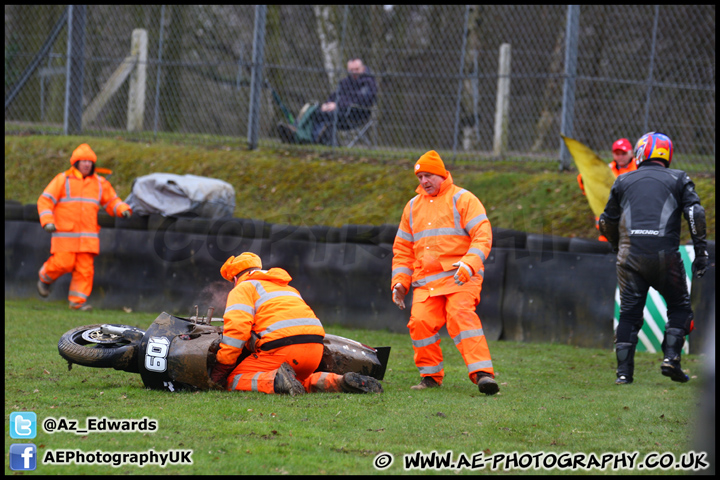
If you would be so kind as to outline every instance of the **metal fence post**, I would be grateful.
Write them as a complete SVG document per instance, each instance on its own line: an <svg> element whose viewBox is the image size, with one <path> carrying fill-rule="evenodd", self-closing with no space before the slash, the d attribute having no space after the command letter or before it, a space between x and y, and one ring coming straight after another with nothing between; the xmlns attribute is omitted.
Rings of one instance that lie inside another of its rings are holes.
<svg viewBox="0 0 720 480"><path fill-rule="evenodd" d="M577 67L578 36L579 30L579 19L580 9L579 5L569 5L567 13L565 59L565 75L563 89L562 111L561 124L561 133L566 136L573 137L573 125L576 75ZM562 139L560 139L560 170L568 170L570 166L570 162L571 156Z"/></svg>
<svg viewBox="0 0 720 480"><path fill-rule="evenodd" d="M64 113L64 135L79 134L82 130L83 91L84 53L86 12L86 5L70 5L68 12L67 68Z"/></svg>
<svg viewBox="0 0 720 480"><path fill-rule="evenodd" d="M648 131L650 103L653 79L654 61L655 54L658 23L659 15L659 5L655 5L655 13L653 31L648 76L647 83L646 98L644 122L643 134Z"/></svg>
<svg viewBox="0 0 720 480"><path fill-rule="evenodd" d="M267 6L266 5L256 5L255 17L252 60L248 128L248 145L250 150L256 149L258 145L258 141L260 121L260 107L262 91L263 78L264 48Z"/></svg>
<svg viewBox="0 0 720 480"><path fill-rule="evenodd" d="M453 161L454 161L456 154L459 131L461 102L464 77L464 67L467 41L468 31L468 23L470 6L466 5L464 21L463 36L462 46L460 56L459 82L456 106L454 131L453 144Z"/></svg>
<svg viewBox="0 0 720 480"><path fill-rule="evenodd" d="M345 4L342 27L341 31L340 48L339 47L341 63L345 61L344 56L345 52L344 51L345 37L346 33L347 21L349 10L349 6ZM333 109L332 140L332 148L337 147L337 136L338 108ZM337 83L339 92L339 86L342 79L341 77Z"/></svg>
<svg viewBox="0 0 720 480"><path fill-rule="evenodd" d="M493 153L496 156L502 156L507 152L508 143L509 115L511 58L511 45L507 43L503 43L500 48L498 74L498 80L496 106Z"/></svg>
<svg viewBox="0 0 720 480"><path fill-rule="evenodd" d="M159 36L158 55L156 77L156 89L154 113L154 121L153 132L154 138L157 138L157 132L159 117L160 91L162 60L163 47L164 25L165 5L161 5L160 33Z"/></svg>

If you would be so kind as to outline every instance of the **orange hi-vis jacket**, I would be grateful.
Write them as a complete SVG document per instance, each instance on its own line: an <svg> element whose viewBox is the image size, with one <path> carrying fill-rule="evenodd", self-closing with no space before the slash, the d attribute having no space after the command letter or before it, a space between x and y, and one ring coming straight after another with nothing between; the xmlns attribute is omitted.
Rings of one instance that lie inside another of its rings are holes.
<svg viewBox="0 0 720 480"><path fill-rule="evenodd" d="M110 215L118 216L131 208L119 198L111 184L104 177L94 174L84 177L76 168L72 167L70 169L57 175L47 186L37 201L40 222L43 227L49 223L54 223L57 232L52 233L51 246L51 253L62 252L84 252L98 254L100 247L99 235L100 227L97 220L97 213L102 206Z"/></svg>
<svg viewBox="0 0 720 480"><path fill-rule="evenodd" d="M284 269L272 267L269 271L257 270L246 275L229 293L224 317L224 329L219 351L217 355L217 361L224 364L235 364L245 345L250 339L252 331L260 337L256 344L256 349L271 341L295 336L319 336L320 342L326 333L320 321L295 288L288 285L292 278Z"/></svg>
<svg viewBox="0 0 720 480"><path fill-rule="evenodd" d="M464 286L457 285L453 278L457 270L452 264L461 261L470 266L477 276L484 276L484 263L490 253L492 241L492 231L484 206L474 194L455 185L449 173L436 196L429 196L420 185L416 190L420 194L410 200L405 207L393 247L392 277L391 288L400 282L408 292L410 285L415 286L414 301L422 301L429 296L453 293L464 290Z"/></svg>

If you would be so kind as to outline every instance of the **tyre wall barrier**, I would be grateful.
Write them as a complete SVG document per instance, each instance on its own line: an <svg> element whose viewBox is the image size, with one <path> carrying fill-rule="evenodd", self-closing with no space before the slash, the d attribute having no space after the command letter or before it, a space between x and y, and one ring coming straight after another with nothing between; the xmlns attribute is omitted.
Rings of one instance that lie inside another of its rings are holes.
<svg viewBox="0 0 720 480"><path fill-rule="evenodd" d="M265 268L282 267L294 278L291 282L324 323L407 333L410 308L400 311L391 301L390 285L392 244L398 225L326 227L272 224L259 220L233 218L214 220L152 216L114 219L114 226L100 231L101 251L95 261L95 280L90 302L97 307L115 309L127 307L137 311L170 311L180 315L189 315L197 304L202 313L212 306L221 317L231 284L220 277L219 269L228 257L249 250L261 256ZM612 348L612 322L616 281L614 256L604 242L529 234L511 230L493 229L494 247L486 262L481 301L477 309L488 340L554 342L591 347ZM49 255L50 236L39 227L36 206L6 202L5 243L5 298L36 298L37 272ZM698 331L702 331L715 305L714 242L709 243L711 267L705 277L693 281L692 300ZM62 276L53 286L50 300L66 300L71 275ZM412 290L405 301L409 308L412 301Z"/></svg>

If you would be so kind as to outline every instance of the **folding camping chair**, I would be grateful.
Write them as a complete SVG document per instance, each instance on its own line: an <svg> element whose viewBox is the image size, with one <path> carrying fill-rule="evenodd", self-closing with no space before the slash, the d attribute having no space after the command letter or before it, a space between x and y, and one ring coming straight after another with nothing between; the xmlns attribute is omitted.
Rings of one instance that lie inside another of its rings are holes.
<svg viewBox="0 0 720 480"><path fill-rule="evenodd" d="M338 129L337 134L337 146L351 147L361 144L368 147L377 147L377 119L378 113L377 104L371 107L367 107L356 105L352 105L348 108L363 112L366 119L345 129Z"/></svg>

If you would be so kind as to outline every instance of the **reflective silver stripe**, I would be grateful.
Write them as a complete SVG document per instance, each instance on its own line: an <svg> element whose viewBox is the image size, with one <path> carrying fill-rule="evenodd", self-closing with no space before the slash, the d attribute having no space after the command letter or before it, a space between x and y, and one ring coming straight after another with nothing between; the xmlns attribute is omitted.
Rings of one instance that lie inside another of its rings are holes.
<svg viewBox="0 0 720 480"><path fill-rule="evenodd" d="M330 374L327 372L323 372L317 381L314 387L320 391L324 391L326 390L325 381L327 377Z"/></svg>
<svg viewBox="0 0 720 480"><path fill-rule="evenodd" d="M453 337L453 340L456 346L463 340L474 337L480 336L484 336L483 329L475 329L471 330L461 331L457 336Z"/></svg>
<svg viewBox="0 0 720 480"><path fill-rule="evenodd" d="M262 372L257 372L253 377L251 381L251 390L255 392L258 392L258 379Z"/></svg>
<svg viewBox="0 0 720 480"><path fill-rule="evenodd" d="M259 296L261 296L268 292L266 292L266 291L260 282L256 280L249 280L249 281L255 288Z"/></svg>
<svg viewBox="0 0 720 480"><path fill-rule="evenodd" d="M240 379L243 374L239 374L235 376L232 383L232 390L236 390L238 384Z"/></svg>
<svg viewBox="0 0 720 480"><path fill-rule="evenodd" d="M68 294L70 296L74 296L82 298L86 300L88 299L88 295L75 291L69 291Z"/></svg>
<svg viewBox="0 0 720 480"><path fill-rule="evenodd" d="M464 189L460 189L460 191L453 196L453 215L455 228L461 228L461 220L459 212L457 208L457 201L463 193L468 191Z"/></svg>
<svg viewBox="0 0 720 480"><path fill-rule="evenodd" d="M47 214L51 214L53 213L52 210L47 210L40 212L39 216L42 216Z"/></svg>
<svg viewBox="0 0 720 480"><path fill-rule="evenodd" d="M103 192L102 184L101 180L99 176L96 176L96 177L98 184L98 194L99 192L98 199L98 204L101 202L102 198L102 190Z"/></svg>
<svg viewBox="0 0 720 480"><path fill-rule="evenodd" d="M50 194L46 192L43 192L41 196L43 196L49 199L54 203L52 204L57 204L57 199L55 199L55 197Z"/></svg>
<svg viewBox="0 0 720 480"><path fill-rule="evenodd" d="M438 373L442 371L444 367L444 362L441 362L441 363L435 366L423 367L418 367L420 374L431 374Z"/></svg>
<svg viewBox="0 0 720 480"><path fill-rule="evenodd" d="M226 314L231 311L239 310L250 314L254 316L255 312L255 308L251 306L243 304L234 304L232 305L227 307L224 313Z"/></svg>
<svg viewBox="0 0 720 480"><path fill-rule="evenodd" d="M56 232L52 234L52 238L82 238L86 237L93 238L99 238L99 233L91 233L83 232L79 233L69 232Z"/></svg>
<svg viewBox="0 0 720 480"><path fill-rule="evenodd" d="M59 200L60 203L74 202L89 203L100 206L100 204L97 200L93 199L89 199L80 197L76 198L68 197L66 197Z"/></svg>
<svg viewBox="0 0 720 480"><path fill-rule="evenodd" d="M261 338L270 333L281 329L286 328L297 326L322 326L321 322L315 318L298 318L296 319L290 319L277 322L270 326L259 334Z"/></svg>
<svg viewBox="0 0 720 480"><path fill-rule="evenodd" d="M414 233L413 237L415 241L416 241L422 238L438 236L470 236L464 229L460 228L439 228L437 229L430 229L415 233Z"/></svg>
<svg viewBox="0 0 720 480"><path fill-rule="evenodd" d="M408 220L410 231L411 236L412 236L413 228L413 224L412 211L414 203L417 198L419 198L419 195L417 195L411 199L409 203L410 203L409 208L409 216Z"/></svg>
<svg viewBox="0 0 720 480"><path fill-rule="evenodd" d="M46 283L50 284L52 283L52 279L44 273L42 272L40 272L40 277L44 280L46 280L47 281L43 283Z"/></svg>
<svg viewBox="0 0 720 480"><path fill-rule="evenodd" d="M413 242L413 236L410 234L400 229L398 229L396 236L404 240L411 242Z"/></svg>
<svg viewBox="0 0 720 480"><path fill-rule="evenodd" d="M455 268L454 270L443 272L429 276L411 283L413 287L420 287L425 285L430 282L451 276L454 276L457 270Z"/></svg>
<svg viewBox="0 0 720 480"><path fill-rule="evenodd" d="M226 335L223 335L220 342L231 347L242 349L245 345L246 341L237 339Z"/></svg>
<svg viewBox="0 0 720 480"><path fill-rule="evenodd" d="M475 254L479 256L483 262L483 264L486 259L485 254L480 249L474 248L470 248L467 253L470 254Z"/></svg>
<svg viewBox="0 0 720 480"><path fill-rule="evenodd" d="M472 219L466 224L465 229L468 233L472 230L473 227L485 220L487 220L487 216L486 214L482 214Z"/></svg>
<svg viewBox="0 0 720 480"><path fill-rule="evenodd" d="M116 195L116 196L111 199L107 202L103 204L101 204L101 207L104 208L116 199L120 197Z"/></svg>
<svg viewBox="0 0 720 480"><path fill-rule="evenodd" d="M297 298L302 299L302 297L297 293L289 291L277 291L275 292L264 293L255 303L255 309L258 310L260 306L266 302L275 298L284 297L288 296Z"/></svg>
<svg viewBox="0 0 720 480"><path fill-rule="evenodd" d="M391 278L398 274L406 274L412 276L413 272L412 269L405 267L399 267L395 269L393 269L391 274Z"/></svg>
<svg viewBox="0 0 720 480"><path fill-rule="evenodd" d="M418 340L412 340L412 342L413 346L419 348L427 346L434 344L439 341L440 341L440 335L438 334L433 335L433 336Z"/></svg>
<svg viewBox="0 0 720 480"><path fill-rule="evenodd" d="M493 368L492 361L488 360L486 361L482 361L474 363L471 364L467 366L468 368L468 372L471 373L478 370L486 368Z"/></svg>
<svg viewBox="0 0 720 480"><path fill-rule="evenodd" d="M114 215L117 216L118 216L118 211L119 207L122 203L123 202L118 202L113 209Z"/></svg>

